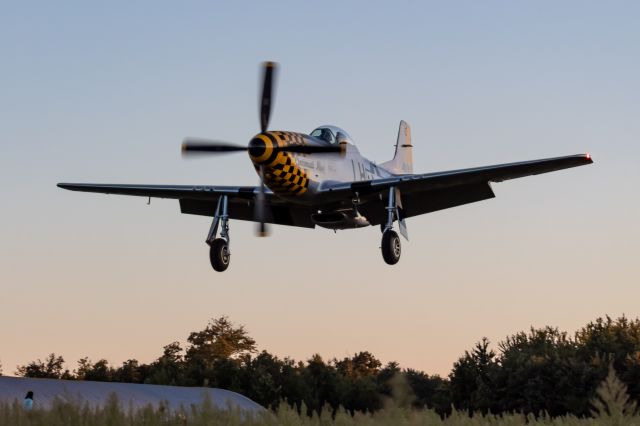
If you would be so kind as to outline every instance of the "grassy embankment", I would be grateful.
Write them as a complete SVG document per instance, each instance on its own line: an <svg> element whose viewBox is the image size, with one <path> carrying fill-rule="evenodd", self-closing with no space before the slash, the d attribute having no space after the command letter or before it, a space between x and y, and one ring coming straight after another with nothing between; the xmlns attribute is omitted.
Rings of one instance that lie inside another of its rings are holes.
<svg viewBox="0 0 640 426"><path fill-rule="evenodd" d="M478 425L625 425L640 425L640 416L625 415L623 411L614 407L610 415L607 409L591 418L580 419L572 416L554 418L517 415L491 416L469 416L462 412L456 412L443 420L432 410L414 410L393 406L372 414L357 413L353 416L345 412L338 412L333 420L329 414L311 417L297 415L296 411L283 404L276 413L266 411L256 414L248 414L233 410L216 410L211 403L206 401L201 406L171 411L149 407L134 411L121 407L114 396L104 408L92 408L78 404L58 401L49 409L36 409L27 413L18 401L12 404L0 404L0 425L23 426L40 425L45 426L143 426L191 425L195 426L214 425L285 425L338 425L342 426L353 425L448 425L452 426L463 425L467 426Z"/></svg>

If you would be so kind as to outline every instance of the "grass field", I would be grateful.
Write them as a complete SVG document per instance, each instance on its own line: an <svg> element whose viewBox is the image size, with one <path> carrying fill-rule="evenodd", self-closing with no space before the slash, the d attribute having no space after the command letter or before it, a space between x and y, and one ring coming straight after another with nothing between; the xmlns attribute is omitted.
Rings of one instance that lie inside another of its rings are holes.
<svg viewBox="0 0 640 426"><path fill-rule="evenodd" d="M616 376L611 366L608 377L601 383L592 401L592 417L580 418L569 416L551 418L542 413L538 416L514 414L502 415L472 415L454 410L452 414L444 419L431 410L405 408L410 406L409 394L401 392L401 387L395 389L393 398L388 400L386 408L373 413L356 413L352 415L345 411L339 411L333 416L328 412L311 417L300 414L283 402L277 412L265 410L257 412L243 412L230 406L227 410L217 409L206 393L201 405L187 407L154 407L150 405L145 408L134 410L120 404L115 394L111 395L102 407L90 407L89 405L57 398L50 408L36 408L27 412L18 399L10 404L0 402L0 426L123 426L190 425L196 426L213 425L243 426L264 425L302 426L309 425L335 425L339 426L360 425L449 425L453 426L462 425L591 425L640 426L640 412L636 403L629 398L626 387Z"/></svg>
<svg viewBox="0 0 640 426"><path fill-rule="evenodd" d="M186 409L170 410L149 407L135 411L122 408L114 396L103 408L94 408L57 400L50 409L35 409L30 412L24 410L19 401L9 404L0 404L0 426L15 426L39 425L46 426L83 426L87 425L108 426L142 425L146 426L165 425L286 425L338 425L342 426L355 425L486 425L640 425L640 417L628 415L614 406L592 418L579 419L574 417L562 417L554 418L517 415L493 416L469 416L465 413L455 412L446 419L442 419L431 410L413 410L392 406L373 414L356 413L354 417L345 412L340 412L332 419L330 414L311 417L297 415L296 411L283 404L281 409L275 413L266 411L256 414L250 414L232 410L219 410L214 408L210 401L205 401L199 406Z"/></svg>

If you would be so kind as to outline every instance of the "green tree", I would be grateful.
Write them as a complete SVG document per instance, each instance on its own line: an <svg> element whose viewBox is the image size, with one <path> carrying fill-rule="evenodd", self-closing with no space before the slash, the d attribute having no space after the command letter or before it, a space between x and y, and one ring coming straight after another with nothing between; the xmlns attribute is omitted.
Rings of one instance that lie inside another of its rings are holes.
<svg viewBox="0 0 640 426"><path fill-rule="evenodd" d="M33 378L52 378L56 379L67 378L71 378L69 371L64 369L64 360L62 356L56 356L55 353L51 353L44 361L39 360L33 361L26 365L17 367L16 375Z"/></svg>
<svg viewBox="0 0 640 426"><path fill-rule="evenodd" d="M343 376L354 379L356 378L369 377L377 374L382 366L381 362L377 358L367 351L356 353L352 358L344 358L343 360L335 362L336 367Z"/></svg>
<svg viewBox="0 0 640 426"><path fill-rule="evenodd" d="M345 399L346 387L341 376L334 367L329 364L325 363L320 355L314 354L307 362L306 366L303 371L303 378L305 385L303 392L303 400L307 408L307 414L310 415L315 411L318 415L324 409L331 409L333 415Z"/></svg>
<svg viewBox="0 0 640 426"><path fill-rule="evenodd" d="M243 360L243 374L242 393L260 404L271 409L276 409L284 395L282 394L283 372L284 363L274 356L263 350L259 355L253 358L247 355Z"/></svg>
<svg viewBox="0 0 640 426"><path fill-rule="evenodd" d="M640 352L640 320L636 318L635 320L628 320L624 315L614 320L608 316L604 318L599 318L577 331L575 335L575 340L579 348L579 354L587 360L591 360L596 354L605 355L609 355L613 357L613 366L616 370L624 368L628 355Z"/></svg>
<svg viewBox="0 0 640 426"><path fill-rule="evenodd" d="M379 387L374 377L370 375L353 378L346 378L343 382L344 389L342 400L338 405L342 405L353 414L357 411L364 412L373 412L382 408L382 399Z"/></svg>
<svg viewBox="0 0 640 426"><path fill-rule="evenodd" d="M457 409L464 410L487 412L490 410L494 411L496 402L493 385L494 376L498 368L495 351L489 349L489 341L485 336L481 341L477 342L471 352L465 351L464 355L455 362L452 371L449 376L451 397L452 402Z"/></svg>
<svg viewBox="0 0 640 426"><path fill-rule="evenodd" d="M410 369L406 369L404 373L415 397L413 405L416 408L426 408L433 409L441 415L448 414L450 411L452 403L449 386L449 381L436 375L430 376L421 371Z"/></svg>
<svg viewBox="0 0 640 426"><path fill-rule="evenodd" d="M239 367L241 357L257 351L255 341L249 336L243 326L236 326L224 316L217 319L212 319L203 330L191 333L187 339L190 346L186 349L185 362L185 378L186 384L192 385L211 386L214 382L222 387L228 389L232 382L231 373Z"/></svg>
<svg viewBox="0 0 640 426"><path fill-rule="evenodd" d="M204 330L190 333L188 340L190 346L187 350L186 359L188 361L198 358L208 362L212 362L217 359L236 358L244 354L255 352L256 348L256 343L247 333L243 326L236 326L227 319L226 315L217 319L212 319L205 328Z"/></svg>
<svg viewBox="0 0 640 426"><path fill-rule="evenodd" d="M347 357L339 361L333 361L337 371L343 378L343 382L345 398L341 405L353 414L355 411L370 412L376 411L382 407L382 402L379 385L375 378L379 372L382 365L380 361L372 354L367 351L357 353L352 357Z"/></svg>
<svg viewBox="0 0 640 426"><path fill-rule="evenodd" d="M111 380L116 382L133 383L142 383L144 380L143 376L145 368L135 359L130 359L124 362L123 362L122 366L114 370Z"/></svg>
<svg viewBox="0 0 640 426"><path fill-rule="evenodd" d="M553 416L565 414L570 411L587 409L588 398L584 396L576 399L576 393L584 394L585 386L582 364L575 362L576 346L565 332L560 332L557 328L547 327L536 329L532 327L529 333L521 332L511 336L499 344L501 352L499 362L501 367L495 376L494 388L498 394L499 402L498 411L517 411L536 414L547 412Z"/></svg>
<svg viewBox="0 0 640 426"><path fill-rule="evenodd" d="M163 347L163 354L154 362L148 368L147 378L144 381L152 384L173 385L182 385L186 384L186 380L184 376L185 364L182 354L183 350L178 342L173 342Z"/></svg>
<svg viewBox="0 0 640 426"><path fill-rule="evenodd" d="M108 382L113 381L115 371L109 364L106 359L101 359L93 363L87 358L83 358L78 363L78 369L76 374L78 378L82 377L82 380Z"/></svg>
<svg viewBox="0 0 640 426"><path fill-rule="evenodd" d="M578 356L583 362L591 366L588 387L593 390L607 376L609 363L613 363L613 367L622 381L628 386L629 395L634 399L640 399L640 319L630 320L624 316L618 318L614 320L608 316L589 323L575 334Z"/></svg>
<svg viewBox="0 0 640 426"><path fill-rule="evenodd" d="M84 357L77 361L77 368L78 369L74 370L74 374L77 380L85 380L86 375L87 371L91 369L92 368L92 364L91 360L87 357Z"/></svg>
<svg viewBox="0 0 640 426"><path fill-rule="evenodd" d="M243 371L243 366L240 360L229 358L216 359L212 366L206 370L206 373L204 377L204 385L206 386L220 388L242 393L243 391L241 374Z"/></svg>
<svg viewBox="0 0 640 426"><path fill-rule="evenodd" d="M303 400L305 395L309 394L305 380L305 366L303 362L297 362L290 358L285 358L282 362L281 373L280 378L281 394L284 401L291 406L295 407L299 414L301 413Z"/></svg>

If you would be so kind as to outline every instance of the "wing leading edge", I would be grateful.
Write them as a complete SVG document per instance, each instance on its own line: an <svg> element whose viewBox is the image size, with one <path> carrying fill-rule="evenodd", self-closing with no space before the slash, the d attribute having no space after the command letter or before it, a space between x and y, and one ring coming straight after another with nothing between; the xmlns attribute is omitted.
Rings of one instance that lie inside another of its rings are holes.
<svg viewBox="0 0 640 426"><path fill-rule="evenodd" d="M331 198L331 194L337 194L346 192L363 194L376 193L392 186L400 188L404 193L434 190L457 186L470 185L492 182L496 182L545 173L589 164L593 162L589 154L579 154L575 155L496 165L423 174L397 175L392 177L365 181L340 183L323 188L320 192Z"/></svg>
<svg viewBox="0 0 640 426"><path fill-rule="evenodd" d="M257 187L226 186L168 185L146 185L124 184L103 184L81 183L58 183L57 186L64 189L75 191L98 193L136 196L177 199L216 200L222 195L227 195L234 198L253 199L254 195L257 191Z"/></svg>
<svg viewBox="0 0 640 426"><path fill-rule="evenodd" d="M159 198L179 199L181 213L208 216L214 215L218 199L225 194L233 206L229 211L230 218L240 220L255 221L254 202L259 187L227 186L169 185L104 184L78 183L60 183L56 186L65 189L75 191ZM265 193L267 205L266 222L276 224L313 228L315 224L310 220L311 212L307 207L299 206L291 206L284 204L270 192Z"/></svg>

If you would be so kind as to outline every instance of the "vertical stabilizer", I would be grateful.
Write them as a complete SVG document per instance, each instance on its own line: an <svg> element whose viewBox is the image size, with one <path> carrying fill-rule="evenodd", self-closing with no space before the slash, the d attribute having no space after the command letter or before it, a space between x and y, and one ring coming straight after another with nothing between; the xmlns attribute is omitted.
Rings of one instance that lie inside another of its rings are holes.
<svg viewBox="0 0 640 426"><path fill-rule="evenodd" d="M411 132L409 124L402 120L400 124L395 153L393 160L381 164L380 166L392 173L397 174L409 174L413 173L412 143L411 140Z"/></svg>

